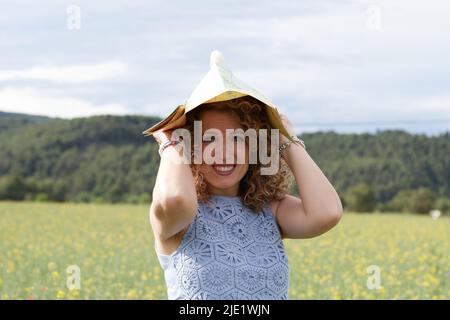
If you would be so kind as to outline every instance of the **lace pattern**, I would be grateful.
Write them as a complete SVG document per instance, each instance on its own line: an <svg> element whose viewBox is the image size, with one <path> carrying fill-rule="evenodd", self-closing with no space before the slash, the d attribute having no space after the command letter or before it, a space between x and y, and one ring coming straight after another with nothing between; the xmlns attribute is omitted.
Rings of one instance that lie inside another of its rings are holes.
<svg viewBox="0 0 450 320"><path fill-rule="evenodd" d="M206 204L200 202L197 214L183 238L178 249L170 257L158 254L161 264L165 270L165 276L169 295L169 299L216 299L232 300L255 299L288 299L289 270L287 257L278 227L267 203L260 213L256 213L244 206L239 197L211 196L211 202Z"/></svg>

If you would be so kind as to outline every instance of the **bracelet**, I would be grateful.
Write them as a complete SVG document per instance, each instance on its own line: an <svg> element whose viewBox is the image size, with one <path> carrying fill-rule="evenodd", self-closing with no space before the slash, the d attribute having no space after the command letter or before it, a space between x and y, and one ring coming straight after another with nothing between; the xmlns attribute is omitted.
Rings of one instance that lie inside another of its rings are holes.
<svg viewBox="0 0 450 320"><path fill-rule="evenodd" d="M182 141L180 140L169 140L165 142L160 146L158 151L161 157L163 151L168 147L174 145L176 145Z"/></svg>
<svg viewBox="0 0 450 320"><path fill-rule="evenodd" d="M293 143L291 142L293 141L289 140L280 145L279 150L280 153L287 148ZM291 136L292 139L297 143L299 143L306 151L306 147L304 141L295 136Z"/></svg>

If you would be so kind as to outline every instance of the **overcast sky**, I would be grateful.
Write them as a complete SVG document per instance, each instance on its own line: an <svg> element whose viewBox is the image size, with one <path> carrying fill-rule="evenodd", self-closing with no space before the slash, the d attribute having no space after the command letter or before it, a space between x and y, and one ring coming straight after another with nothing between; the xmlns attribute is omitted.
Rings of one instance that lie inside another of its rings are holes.
<svg viewBox="0 0 450 320"><path fill-rule="evenodd" d="M209 69L209 55L213 49L221 50L225 57L225 61L236 76L262 93L290 118L298 131L334 130L340 132L369 132L396 128L419 133L436 134L450 129L450 1L383 0L247 1L34 1L0 0L0 110L70 118L98 114L133 114L165 116L186 99Z"/></svg>

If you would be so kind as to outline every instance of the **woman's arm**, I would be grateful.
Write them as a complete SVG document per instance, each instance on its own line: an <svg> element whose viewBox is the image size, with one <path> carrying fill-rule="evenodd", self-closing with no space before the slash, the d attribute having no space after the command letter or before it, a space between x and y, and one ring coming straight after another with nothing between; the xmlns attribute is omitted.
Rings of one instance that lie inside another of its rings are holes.
<svg viewBox="0 0 450 320"><path fill-rule="evenodd" d="M285 196L279 203L275 213L277 221L281 229L284 238L310 238L321 234L329 230L339 222L343 211L342 204L338 195L334 188L320 169L302 146L292 143L288 148L283 151L282 155L293 173L301 199L290 195ZM282 115L282 119L287 131L294 135L292 125L286 116ZM288 140L283 135L280 139L282 143Z"/></svg>
<svg viewBox="0 0 450 320"><path fill-rule="evenodd" d="M155 235L161 240L165 240L173 236L189 225L194 217L197 210L197 197L192 172L189 165L182 162L181 159L182 155L171 145L162 152L161 159L153 192L152 202L150 208L150 221ZM160 145L171 138L171 131L154 133L154 137Z"/></svg>

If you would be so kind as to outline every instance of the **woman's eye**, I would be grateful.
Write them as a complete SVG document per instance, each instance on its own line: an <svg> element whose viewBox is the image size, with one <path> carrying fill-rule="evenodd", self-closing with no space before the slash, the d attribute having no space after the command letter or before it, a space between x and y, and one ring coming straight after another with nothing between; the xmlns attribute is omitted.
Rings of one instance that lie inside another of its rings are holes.
<svg viewBox="0 0 450 320"><path fill-rule="evenodd" d="M208 136L204 138L203 142L207 143L212 142L216 141L215 140L215 136L209 136L208 138Z"/></svg>

